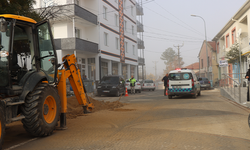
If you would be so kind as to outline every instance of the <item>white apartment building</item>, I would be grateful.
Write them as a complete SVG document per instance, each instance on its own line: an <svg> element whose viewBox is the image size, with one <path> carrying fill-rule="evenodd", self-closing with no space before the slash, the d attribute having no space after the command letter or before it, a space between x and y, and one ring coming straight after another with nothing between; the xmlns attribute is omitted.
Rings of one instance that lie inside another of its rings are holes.
<svg viewBox="0 0 250 150"><path fill-rule="evenodd" d="M60 64L62 57L68 54L75 54L77 58L79 66L81 69L81 74L86 75L88 79L97 81L106 75L123 75L126 79L133 75L137 78L138 76L138 58L137 41L136 0L50 0L46 4L45 0L38 0L34 7L37 9L49 6L53 6L62 9L61 17L50 20L59 62Z"/></svg>
<svg viewBox="0 0 250 150"><path fill-rule="evenodd" d="M228 64L228 67L219 67L219 79L223 78L222 77L222 74L229 74L233 79L234 77L237 81L238 76L234 73L239 73L239 66L241 67L240 72L243 74L247 73L248 67L249 69L248 64L250 64L250 46L249 41L250 41L249 37L250 29L250 1L246 1L246 2L236 13L213 39L216 43L217 59L218 64L220 60L224 60L226 55L230 49L231 46L236 43L240 43L240 50L245 58L241 60L241 64ZM243 79L245 77L242 75Z"/></svg>

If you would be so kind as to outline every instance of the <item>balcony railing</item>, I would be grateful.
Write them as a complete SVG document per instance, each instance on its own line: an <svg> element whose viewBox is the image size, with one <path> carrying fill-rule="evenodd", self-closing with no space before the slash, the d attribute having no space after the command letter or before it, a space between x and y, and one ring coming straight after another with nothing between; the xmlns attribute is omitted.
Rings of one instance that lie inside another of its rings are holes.
<svg viewBox="0 0 250 150"><path fill-rule="evenodd" d="M144 32L144 28L142 23L137 20L137 32Z"/></svg>
<svg viewBox="0 0 250 150"><path fill-rule="evenodd" d="M56 14L51 17L49 17L49 19L58 20L60 20L74 17L78 17L79 19L83 19L84 21L90 25L97 25L97 15L94 14L87 10L83 8L78 5L74 4L67 4L63 5L57 5L50 9L48 8L45 9L43 8L36 9L37 12L38 10L38 13L49 14Z"/></svg>
<svg viewBox="0 0 250 150"><path fill-rule="evenodd" d="M145 65L145 59L140 57L138 57L138 65Z"/></svg>
<svg viewBox="0 0 250 150"><path fill-rule="evenodd" d="M77 50L89 52L96 53L98 53L98 45L99 44L95 43L81 39L77 38L63 38L61 39L56 39L54 40L55 44L56 51L57 50Z"/></svg>
<svg viewBox="0 0 250 150"><path fill-rule="evenodd" d="M136 4L136 15L144 15L143 11L143 7L141 6L137 3Z"/></svg>
<svg viewBox="0 0 250 150"><path fill-rule="evenodd" d="M138 49L145 49L144 42L145 41L140 40L142 39L137 38L137 45Z"/></svg>

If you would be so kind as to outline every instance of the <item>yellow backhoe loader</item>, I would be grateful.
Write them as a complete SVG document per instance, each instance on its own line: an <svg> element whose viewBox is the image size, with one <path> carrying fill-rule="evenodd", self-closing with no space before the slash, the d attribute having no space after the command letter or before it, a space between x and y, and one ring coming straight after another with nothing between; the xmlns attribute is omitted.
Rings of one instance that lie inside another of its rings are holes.
<svg viewBox="0 0 250 150"><path fill-rule="evenodd" d="M65 129L66 125L67 99L66 86L66 80L68 78L78 101L83 107L83 112L85 113L92 110L93 104L89 102L80 74L75 55L67 55L62 59L62 63L58 64L57 55L56 51L54 47L54 42L48 19L38 23L33 19L21 16L8 14L0 15L0 129L0 150L2 145L5 134L5 126L12 122L21 120L26 131L34 136L47 136L51 134L60 120L60 127Z"/></svg>

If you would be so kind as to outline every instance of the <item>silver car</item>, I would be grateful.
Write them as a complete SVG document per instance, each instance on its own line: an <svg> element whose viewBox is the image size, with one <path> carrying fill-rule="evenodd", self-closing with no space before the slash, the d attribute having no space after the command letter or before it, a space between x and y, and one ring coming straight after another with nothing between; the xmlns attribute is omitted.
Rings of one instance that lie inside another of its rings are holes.
<svg viewBox="0 0 250 150"><path fill-rule="evenodd" d="M150 90L154 91L156 87L154 81L152 80L144 80L142 83L142 90L149 90L150 92Z"/></svg>

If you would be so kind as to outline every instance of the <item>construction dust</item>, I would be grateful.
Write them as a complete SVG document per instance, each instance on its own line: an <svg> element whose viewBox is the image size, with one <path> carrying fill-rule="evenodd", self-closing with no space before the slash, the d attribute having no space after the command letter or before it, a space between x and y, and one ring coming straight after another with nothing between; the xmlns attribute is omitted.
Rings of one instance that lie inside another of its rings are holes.
<svg viewBox="0 0 250 150"><path fill-rule="evenodd" d="M67 119L72 119L77 117L78 116L82 116L87 115L83 113L83 107L79 105L79 104L75 96L71 96L73 97L69 97L67 101ZM91 97L89 97L90 102L93 103L94 107L95 108L91 111L94 112L102 110L113 110L120 111L116 109L121 107L125 105L118 100L113 102L106 101L108 102L100 101L96 100Z"/></svg>

